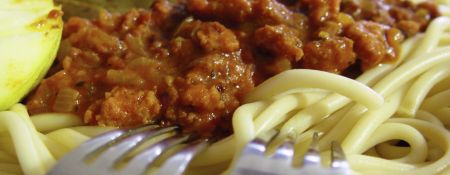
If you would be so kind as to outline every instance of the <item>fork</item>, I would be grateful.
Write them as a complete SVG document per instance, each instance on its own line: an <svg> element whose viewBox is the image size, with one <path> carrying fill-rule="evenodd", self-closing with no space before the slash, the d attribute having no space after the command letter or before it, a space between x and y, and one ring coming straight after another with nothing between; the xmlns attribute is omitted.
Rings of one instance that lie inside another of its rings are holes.
<svg viewBox="0 0 450 175"><path fill-rule="evenodd" d="M204 140L200 140L187 136L178 133L178 127L162 127L152 125L141 128L128 130L115 130L101 135L84 143L63 157L48 174L51 175L77 175L81 174L88 175L92 174L99 175L122 175L126 174L134 175L145 174L148 169L163 152L182 143L186 143L188 145L168 158L157 171L155 175L179 175L183 173L194 156L204 149L209 143ZM316 132L310 147L304 158L304 166L300 169L292 167L293 145L290 141L277 148L274 154L268 158L264 156L266 142L258 138L253 140L245 147L236 164L230 172L234 175L288 175L292 174L321 175L350 175L350 169L340 146L333 141L332 148L332 161L331 168L320 167L320 156L318 150L318 137ZM176 133L168 137L149 146L129 160L124 167L118 168L118 164L131 152L146 141L155 137L172 133Z"/></svg>
<svg viewBox="0 0 450 175"><path fill-rule="evenodd" d="M160 127L153 125L140 128L125 130L124 129L116 130L103 134L82 144L71 152L62 157L54 167L48 174L51 175L77 175L81 174L86 175L134 175L145 174L150 166L165 151L183 143L188 143L187 146L168 158L155 174L160 175L177 175L182 174L193 157L208 145L207 141L203 140L193 139L190 137L179 134L177 127ZM176 133L153 144L142 151L128 161L124 167L118 168L119 163L125 159L133 150L150 139L167 134Z"/></svg>
<svg viewBox="0 0 450 175"><path fill-rule="evenodd" d="M311 144L304 156L302 168L296 168L292 166L292 160L294 155L293 144L292 142L288 141L279 146L271 156L265 156L266 149L268 142L264 141L263 139L257 138L248 143L243 150L237 160L231 172L232 175L350 175L351 171L350 167L345 157L343 150L337 142L332 142L331 151L331 165L328 167L321 166L321 160L318 148L318 133L314 133L313 135Z"/></svg>

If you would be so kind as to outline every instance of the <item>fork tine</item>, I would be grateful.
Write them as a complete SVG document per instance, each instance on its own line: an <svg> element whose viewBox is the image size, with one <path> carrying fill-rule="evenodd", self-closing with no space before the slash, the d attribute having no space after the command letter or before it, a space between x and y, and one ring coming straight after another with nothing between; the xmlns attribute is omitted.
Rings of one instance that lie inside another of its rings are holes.
<svg viewBox="0 0 450 175"><path fill-rule="evenodd" d="M273 135L267 142L259 137L255 138L245 146L238 159L236 159L233 165L232 170L230 170L230 174L235 175L258 175L262 174L267 175L291 175L295 172L292 168L292 158L294 154L294 144L290 141L286 141L282 144L276 148L273 154L267 157L265 154L268 144L274 141L277 135Z"/></svg>
<svg viewBox="0 0 450 175"><path fill-rule="evenodd" d="M320 166L321 162L320 161L320 157L318 145L319 137L318 139L318 134L316 131L313 135L312 141L308 150L305 154L304 156L303 165L306 166Z"/></svg>
<svg viewBox="0 0 450 175"><path fill-rule="evenodd" d="M307 152L305 153L303 167L297 168L290 163L286 164L290 159L292 161L292 155L294 154L292 142L289 141L285 142L275 150L275 154L267 158L264 154L267 145L272 142L266 142L261 139L255 139L246 145L246 146L237 159L235 159L229 172L230 174L235 175L293 175L297 174L308 175L324 174L343 175L351 175L351 170L345 159L345 155L339 145L335 142L332 143L332 167L321 166L320 155L318 145L319 137L317 132L313 134L310 146Z"/></svg>
<svg viewBox="0 0 450 175"><path fill-rule="evenodd" d="M73 160L78 159L75 161L82 161L91 154L103 147L108 143L115 139L116 139L124 135L127 132L124 130L116 130L101 135L92 140L90 140L85 143L81 145L76 149L69 154L74 155L70 158Z"/></svg>
<svg viewBox="0 0 450 175"><path fill-rule="evenodd" d="M275 159L281 160L285 162L286 164L290 165L292 162L292 158L294 154L293 145L294 144L290 141L286 141L286 142L282 144L282 145L277 148L275 152L270 158Z"/></svg>
<svg viewBox="0 0 450 175"><path fill-rule="evenodd" d="M166 150L173 146L181 143L185 141L190 137L186 136L182 136L174 135L172 136L152 145L134 157L122 171L123 174L144 174L150 164L162 153Z"/></svg>
<svg viewBox="0 0 450 175"><path fill-rule="evenodd" d="M156 174L157 175L181 175L187 167L190 162L193 158L196 155L201 151L205 149L207 145L207 141L202 141L188 146L179 152L172 156L167 160L165 162Z"/></svg>
<svg viewBox="0 0 450 175"><path fill-rule="evenodd" d="M235 175L247 175L252 173L257 175L260 171L257 170L253 168L257 164L261 164L264 162L258 162L262 159L261 158L265 156L266 146L265 146L267 142L266 141L262 139L257 137L250 142L245 146L240 154L238 159L235 161L233 169L230 173L230 174Z"/></svg>
<svg viewBox="0 0 450 175"><path fill-rule="evenodd" d="M128 152L147 139L152 137L166 133L172 131L176 129L176 127L168 127L166 128L154 128L146 129L143 131L135 131L138 133L131 134L125 138L116 142L116 144L111 146L104 151L100 156L96 158L92 165L92 166L96 168L109 169L113 167L116 162Z"/></svg>
<svg viewBox="0 0 450 175"><path fill-rule="evenodd" d="M350 166L349 165L347 161L344 153L340 145L335 141L332 142L331 155L331 168L336 169L349 169Z"/></svg>
<svg viewBox="0 0 450 175"><path fill-rule="evenodd" d="M251 155L249 154L255 155L259 155L264 156L264 154L266 150L266 142L263 140L259 138L255 138L250 142L248 143L241 154L244 155Z"/></svg>
<svg viewBox="0 0 450 175"><path fill-rule="evenodd" d="M80 170L76 173L75 172L75 171L72 172L70 168L68 169L64 166L58 166L61 165L75 165L83 163L85 159L86 158L93 153L103 147L108 143L115 139L120 137L127 133L125 130L114 130L96 137L95 139L87 141L87 142L82 144L77 148L63 157L58 163L48 174L51 175L57 175L59 171L60 172L67 172L67 174L78 174L79 173L83 174L82 171L84 170Z"/></svg>

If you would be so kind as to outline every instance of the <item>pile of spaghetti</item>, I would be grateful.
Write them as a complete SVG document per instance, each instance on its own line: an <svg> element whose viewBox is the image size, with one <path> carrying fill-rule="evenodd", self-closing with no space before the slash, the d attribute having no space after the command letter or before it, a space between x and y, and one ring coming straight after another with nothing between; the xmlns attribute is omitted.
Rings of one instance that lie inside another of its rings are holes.
<svg viewBox="0 0 450 175"><path fill-rule="evenodd" d="M329 159L329 149L332 141L337 141L341 144L355 174L450 174L450 46L450 2L439 2L439 8L442 16L433 19L424 33L409 38L401 44L397 59L393 62L382 63L366 71L354 79L323 71L306 69L295 69L284 71L266 80L250 91L245 97L242 104L233 112L232 123L233 134L211 145L192 162L188 174L213 174L226 173L232 160L249 141L272 130L278 131L278 135L270 146L275 147L289 137L295 142L295 155L299 161L307 148L314 132L318 132L320 139L320 150L324 157ZM21 104L17 104L7 111L0 112L0 128L2 132L0 136L0 173L11 174L45 174L60 157L81 143L98 134L113 129L96 126L85 126L81 118L73 114L61 113L42 113L30 117L25 106Z"/></svg>

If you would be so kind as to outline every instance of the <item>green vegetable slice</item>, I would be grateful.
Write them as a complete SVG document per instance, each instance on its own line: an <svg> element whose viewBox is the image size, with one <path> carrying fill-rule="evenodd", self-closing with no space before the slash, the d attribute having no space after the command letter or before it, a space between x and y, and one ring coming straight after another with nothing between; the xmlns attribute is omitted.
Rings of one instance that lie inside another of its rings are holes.
<svg viewBox="0 0 450 175"><path fill-rule="evenodd" d="M54 6L52 0L5 0L0 2L0 102L0 110L5 110L22 99L44 76L53 62L58 49L61 37L63 25L59 8Z"/></svg>

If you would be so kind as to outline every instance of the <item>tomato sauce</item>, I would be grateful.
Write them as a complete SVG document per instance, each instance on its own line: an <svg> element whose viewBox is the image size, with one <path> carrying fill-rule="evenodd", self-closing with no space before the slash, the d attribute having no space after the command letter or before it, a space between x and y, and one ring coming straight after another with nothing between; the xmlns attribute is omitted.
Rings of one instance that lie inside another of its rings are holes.
<svg viewBox="0 0 450 175"><path fill-rule="evenodd" d="M241 103L245 95L257 85L266 79L285 70L296 68L316 69L341 74L353 67L362 72L379 64L395 60L398 55L401 43L404 39L424 30L431 19L439 15L436 5L428 2L417 4L413 4L406 1L386 0L359 1L321 0L302 0L298 1L282 0L182 0L175 2L164 0L157 0L149 10L134 9L124 14L113 14L103 11L97 19L91 20L75 17L69 19L65 24L63 38L56 62L47 77L29 97L26 105L32 114L47 112L68 112L80 115L85 123L94 125L127 127L151 123L181 126L185 132L195 133L205 137L216 135L226 135L231 133L231 118L234 111Z"/></svg>

